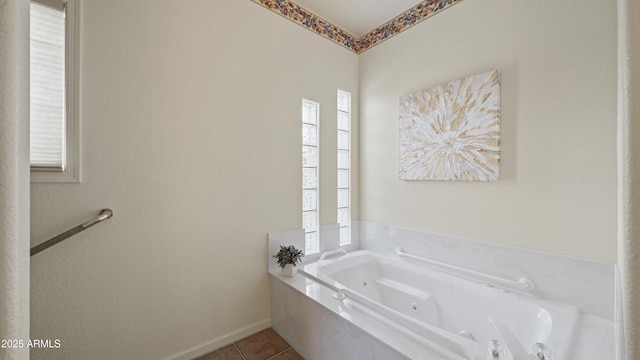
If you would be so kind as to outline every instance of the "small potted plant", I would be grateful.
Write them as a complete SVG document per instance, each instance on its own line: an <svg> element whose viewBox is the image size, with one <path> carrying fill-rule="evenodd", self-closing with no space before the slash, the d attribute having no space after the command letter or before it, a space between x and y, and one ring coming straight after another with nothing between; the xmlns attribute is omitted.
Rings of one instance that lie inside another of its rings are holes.
<svg viewBox="0 0 640 360"><path fill-rule="evenodd" d="M297 273L297 269L296 265L301 262L301 258L304 256L303 252L292 245L286 246L281 245L278 253L272 257L276 258L278 263L281 268L281 275L291 277Z"/></svg>

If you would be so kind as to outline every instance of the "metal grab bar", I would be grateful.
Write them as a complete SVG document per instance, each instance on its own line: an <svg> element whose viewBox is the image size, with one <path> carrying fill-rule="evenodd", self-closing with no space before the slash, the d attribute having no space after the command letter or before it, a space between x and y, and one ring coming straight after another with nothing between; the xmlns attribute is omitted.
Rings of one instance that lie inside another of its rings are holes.
<svg viewBox="0 0 640 360"><path fill-rule="evenodd" d="M94 225L113 216L113 210L106 208L108 209L102 209L100 213L97 217L64 232L42 243L31 248L30 253L30 257L50 247L55 245L64 240Z"/></svg>
<svg viewBox="0 0 640 360"><path fill-rule="evenodd" d="M476 360L471 350L441 329L429 324L420 322L395 310L371 300L361 295L346 288L340 288L323 280L316 276L307 272L303 269L299 269L300 273L314 281L319 283L334 291L335 291L334 298L341 301L349 298L365 307L369 308L379 313L379 314L395 323L403 325L412 331L430 340L448 350L461 356L465 360Z"/></svg>
<svg viewBox="0 0 640 360"><path fill-rule="evenodd" d="M325 260L327 257L340 254L340 256L348 255L347 254L347 253L344 249L340 248L338 249L324 252L320 257L320 260Z"/></svg>
<svg viewBox="0 0 640 360"><path fill-rule="evenodd" d="M461 274L474 279L486 280L485 285L489 286L498 285L529 290L535 289L535 283L531 280L525 277L521 278L518 280L512 280L499 277L483 273L462 267L448 264L435 260L407 253L403 249L398 247L396 250L396 254L400 256L420 261L434 265L450 271L456 274Z"/></svg>

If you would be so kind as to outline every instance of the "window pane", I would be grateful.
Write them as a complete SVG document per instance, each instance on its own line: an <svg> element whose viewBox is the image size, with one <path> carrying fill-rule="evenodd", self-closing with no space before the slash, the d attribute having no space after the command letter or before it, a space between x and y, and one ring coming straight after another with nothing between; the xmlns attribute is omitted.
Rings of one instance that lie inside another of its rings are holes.
<svg viewBox="0 0 640 360"><path fill-rule="evenodd" d="M349 188L349 171L347 170L338 170L338 188L342 188L344 189Z"/></svg>
<svg viewBox="0 0 640 360"><path fill-rule="evenodd" d="M318 239L317 232L308 232L310 233L305 233L305 254L310 254L317 253L319 250L319 244Z"/></svg>
<svg viewBox="0 0 640 360"><path fill-rule="evenodd" d="M349 152L345 150L338 150L338 168L341 169L349 169Z"/></svg>
<svg viewBox="0 0 640 360"><path fill-rule="evenodd" d="M342 208L345 207L349 207L349 190L347 189L338 189L338 207Z"/></svg>
<svg viewBox="0 0 640 360"><path fill-rule="evenodd" d="M303 122L305 123L312 124L316 124L317 122L317 105L306 102L303 102L303 106L302 110L303 116Z"/></svg>
<svg viewBox="0 0 640 360"><path fill-rule="evenodd" d="M337 137L338 145L338 149L347 150L349 150L349 133L346 131L339 130L338 133L338 139Z"/></svg>
<svg viewBox="0 0 640 360"><path fill-rule="evenodd" d="M347 113L342 112L338 112L338 123L337 125L339 130L347 131L351 130L349 128L349 114Z"/></svg>
<svg viewBox="0 0 640 360"><path fill-rule="evenodd" d="M315 231L319 230L318 229L318 225L317 220L318 216L317 211L304 211L303 214L303 228L304 228L306 232Z"/></svg>
<svg viewBox="0 0 640 360"><path fill-rule="evenodd" d="M303 190L303 211L316 210L317 198L317 194L316 190Z"/></svg>
<svg viewBox="0 0 640 360"><path fill-rule="evenodd" d="M349 227L341 227L340 230L340 244L341 246L351 244L351 228Z"/></svg>
<svg viewBox="0 0 640 360"><path fill-rule="evenodd" d="M307 146L303 146L303 167L317 167L317 148L315 147Z"/></svg>
<svg viewBox="0 0 640 360"><path fill-rule="evenodd" d="M30 26L30 108L31 138L30 153L32 166L54 167L63 169L65 160L65 96L65 11L55 9L36 3L31 3Z"/></svg>
<svg viewBox="0 0 640 360"><path fill-rule="evenodd" d="M303 168L303 189L312 189L317 188L317 169L315 168Z"/></svg>
<svg viewBox="0 0 640 360"><path fill-rule="evenodd" d="M303 144L308 145L317 145L317 126L313 125L305 124L303 124Z"/></svg>
<svg viewBox="0 0 640 360"><path fill-rule="evenodd" d="M339 111L348 112L350 112L350 98L349 94L342 92L338 92L338 100L337 104L338 108Z"/></svg>
<svg viewBox="0 0 640 360"><path fill-rule="evenodd" d="M341 226L348 226L349 224L349 209L347 208L341 208L339 209L338 210L338 222L340 225Z"/></svg>

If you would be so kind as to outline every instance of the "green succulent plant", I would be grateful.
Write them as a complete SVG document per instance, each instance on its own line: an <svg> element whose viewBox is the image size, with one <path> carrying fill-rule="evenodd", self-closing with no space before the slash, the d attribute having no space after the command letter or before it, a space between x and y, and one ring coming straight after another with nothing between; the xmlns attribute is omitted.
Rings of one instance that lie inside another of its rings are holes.
<svg viewBox="0 0 640 360"><path fill-rule="evenodd" d="M281 268L284 268L286 264L291 264L294 266L301 262L301 258L305 255L303 252L292 245L286 246L281 245L278 253L272 256L276 258L278 263Z"/></svg>

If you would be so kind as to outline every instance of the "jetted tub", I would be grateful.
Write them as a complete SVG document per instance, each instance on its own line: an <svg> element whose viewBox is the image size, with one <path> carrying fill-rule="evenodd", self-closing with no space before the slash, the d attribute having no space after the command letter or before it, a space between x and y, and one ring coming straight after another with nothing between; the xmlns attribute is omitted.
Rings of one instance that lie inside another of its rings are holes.
<svg viewBox="0 0 640 360"><path fill-rule="evenodd" d="M577 308L537 298L531 294L532 290L515 286L493 284L485 279L492 279L491 275L475 279L464 269L458 274L446 265L431 264L416 257L386 256L362 250L332 259L322 260L303 266L299 272L325 288L329 288L345 317L356 318L370 317L383 318L401 326L414 336L430 344L428 348L438 353L437 358L450 359L485 360L493 352L497 359L527 360L531 354L541 359L568 360L567 356L578 313Z"/></svg>

